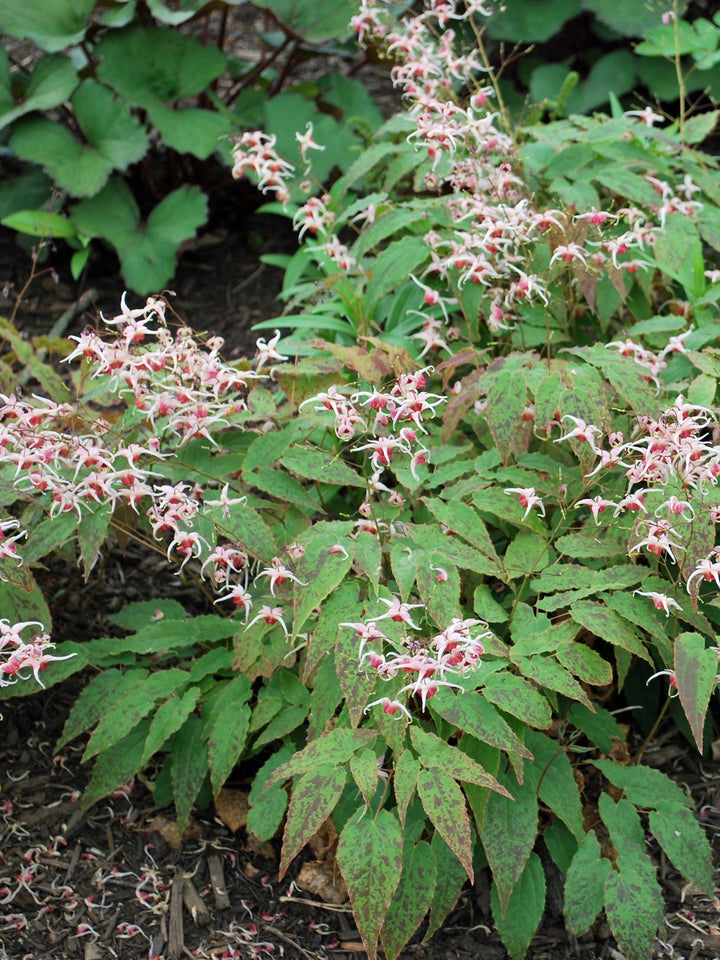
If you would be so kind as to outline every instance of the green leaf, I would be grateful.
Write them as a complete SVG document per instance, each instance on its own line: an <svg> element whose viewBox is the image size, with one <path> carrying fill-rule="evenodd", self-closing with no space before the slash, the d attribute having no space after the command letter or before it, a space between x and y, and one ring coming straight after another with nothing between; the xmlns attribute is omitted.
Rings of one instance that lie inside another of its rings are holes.
<svg viewBox="0 0 720 960"><path fill-rule="evenodd" d="M556 653L558 661L582 681L597 686L604 686L612 683L613 676L612 667L593 649L582 643L571 642L558 647Z"/></svg>
<svg viewBox="0 0 720 960"><path fill-rule="evenodd" d="M431 848L435 854L437 866L437 881L432 903L428 925L423 942L427 942L441 926L445 919L453 909L459 898L466 879L465 872L459 861L453 854L439 833L435 832L431 841Z"/></svg>
<svg viewBox="0 0 720 960"><path fill-rule="evenodd" d="M570 615L574 621L584 627L593 635L615 646L620 647L652 664L652 659L630 624L602 601L578 601L570 606Z"/></svg>
<svg viewBox="0 0 720 960"><path fill-rule="evenodd" d="M572 699L577 700L592 709L590 701L581 686L564 667L551 658L541 655L526 657L518 657L515 661L521 673L526 677L534 681L541 687L545 687L558 692Z"/></svg>
<svg viewBox="0 0 720 960"><path fill-rule="evenodd" d="M179 109L171 109L161 104L156 104L148 108L148 117L161 135L164 145L181 153L189 153L201 159L206 159L218 148L219 140L230 131L230 123L225 115L205 109L184 107ZM211 46L203 49L213 49Z"/></svg>
<svg viewBox="0 0 720 960"><path fill-rule="evenodd" d="M343 40L349 32L349 23L355 8L349 0L340 0L330 9L321 9L311 0L257 0L256 5L262 9L270 9L275 17L288 27L292 33L312 43L318 44L331 40Z"/></svg>
<svg viewBox="0 0 720 960"><path fill-rule="evenodd" d="M478 763L460 749L449 744L434 734L425 731L414 725L410 727L410 738L413 746L417 751L420 762L430 770L439 770L450 777L490 789L510 798L506 789Z"/></svg>
<svg viewBox="0 0 720 960"><path fill-rule="evenodd" d="M403 750L396 763L393 775L393 787L395 795L400 823L404 827L407 810L416 789L417 779L420 768L420 763L409 750Z"/></svg>
<svg viewBox="0 0 720 960"><path fill-rule="evenodd" d="M659 800L668 801L679 806L688 806L692 803L679 786L660 770L642 766L623 766L607 759L590 760L610 782L624 791L627 798L636 806L655 808Z"/></svg>
<svg viewBox="0 0 720 960"><path fill-rule="evenodd" d="M350 768L352 776L360 791L368 808L377 790L378 782L378 768L376 754L369 748L365 748L350 758Z"/></svg>
<svg viewBox="0 0 720 960"><path fill-rule="evenodd" d="M374 309L381 297L406 282L410 273L416 273L418 269L429 257L429 250L422 239L406 237L391 244L377 256L373 264L372 275L368 283L366 293L366 308L370 313Z"/></svg>
<svg viewBox="0 0 720 960"><path fill-rule="evenodd" d="M287 780L291 777L308 773L325 763L341 764L347 762L355 751L365 746L377 736L377 731L365 729L336 728L311 742L302 750L295 753L291 759L274 771L268 781L268 785Z"/></svg>
<svg viewBox="0 0 720 960"><path fill-rule="evenodd" d="M545 538L538 534L524 530L511 540L505 553L504 562L508 577L512 579L530 575L545 568L555 560L556 556L553 549Z"/></svg>
<svg viewBox="0 0 720 960"><path fill-rule="evenodd" d="M471 545L499 563L495 548L486 526L472 507L460 501L447 501L431 498L423 498L423 502L439 522L446 524L453 533L468 541Z"/></svg>
<svg viewBox="0 0 720 960"><path fill-rule="evenodd" d="M352 563L352 550L330 553L331 548L337 544L342 544L352 529L352 521L325 522L320 520L308 532L300 537L299 541L306 552L297 562L296 575L303 585L296 584L294 594L294 612L293 633L294 637L301 630L312 610L317 606L342 583Z"/></svg>
<svg viewBox="0 0 720 960"><path fill-rule="evenodd" d="M159 620L183 621L185 617L185 608L176 600L159 598L155 600L130 602L115 613L106 615L109 621L126 630L138 630Z"/></svg>
<svg viewBox="0 0 720 960"><path fill-rule="evenodd" d="M616 719L607 711L595 703L593 712L584 704L574 703L569 706L567 716L569 721L586 735L589 741L599 747L602 752L609 754L612 749L612 738L623 739L623 731Z"/></svg>
<svg viewBox="0 0 720 960"><path fill-rule="evenodd" d="M610 861L600 856L600 845L594 832L589 832L580 843L566 875L564 898L564 916L568 928L575 936L581 936L590 928L604 904L604 890L606 881L611 869Z"/></svg>
<svg viewBox="0 0 720 960"><path fill-rule="evenodd" d="M503 462L507 464L511 454L517 454L524 447L521 439L522 429L522 417L525 409L527 392L524 378L521 374L503 371L497 376L488 393L487 398L486 418L492 435Z"/></svg>
<svg viewBox="0 0 720 960"><path fill-rule="evenodd" d="M96 562L107 535L114 508L112 503L107 502L93 507L92 512L83 516L78 525L78 543L83 564L84 579L86 584L91 571Z"/></svg>
<svg viewBox="0 0 720 960"><path fill-rule="evenodd" d="M649 816L649 825L652 832L675 867L689 880L711 897L713 889L713 869L711 849L707 836L701 828L691 811L670 801L660 800Z"/></svg>
<svg viewBox="0 0 720 960"><path fill-rule="evenodd" d="M16 104L13 95L11 79L8 72L7 54L4 49L0 51L0 129L15 121L19 117L29 112L49 110L62 104L72 93L78 82L77 72L68 57L51 55L42 57L36 65L23 93L21 102ZM2 8L0 4L0 21L2 18Z"/></svg>
<svg viewBox="0 0 720 960"><path fill-rule="evenodd" d="M357 635L348 628L342 628L338 633L335 645L335 663L337 675L348 710L350 721L353 727L358 727L363 719L365 707L375 686L376 676L373 671L359 665L358 654L359 649Z"/></svg>
<svg viewBox="0 0 720 960"><path fill-rule="evenodd" d="M529 682L506 671L499 671L488 675L485 679L485 685L482 692L485 699L532 727L543 729L548 727L552 718L552 711L546 698Z"/></svg>
<svg viewBox="0 0 720 960"><path fill-rule="evenodd" d="M306 446L294 446L284 452L279 461L288 469L304 478L342 486L365 487L365 481L355 470L336 455L327 452L316 447Z"/></svg>
<svg viewBox="0 0 720 960"><path fill-rule="evenodd" d="M626 555L627 551L627 536L621 537L618 533L611 530L605 531L598 530L593 525L584 530L564 535L558 538L554 545L561 554L573 558L605 558Z"/></svg>
<svg viewBox="0 0 720 960"><path fill-rule="evenodd" d="M267 563L277 551L277 546L271 530L262 518L256 506L251 506L246 503L237 503L232 506L229 517L224 515L222 506L211 508L209 514L220 533L227 539L239 543L253 556Z"/></svg>
<svg viewBox="0 0 720 960"><path fill-rule="evenodd" d="M306 774L294 785L290 801L283 840L282 854L279 869L279 877L281 881L291 862L304 846L317 832L333 811L343 792L346 781L346 771L344 767L331 764L325 764Z"/></svg>
<svg viewBox="0 0 720 960"><path fill-rule="evenodd" d="M90 781L80 801L81 810L86 811L98 800L112 793L119 787L127 783L141 770L144 745L150 726L150 719L145 719L138 724L125 738L103 753L96 759Z"/></svg>
<svg viewBox="0 0 720 960"><path fill-rule="evenodd" d="M662 898L652 888L648 890L647 877L628 863L618 872L611 871L608 875L605 884L605 908L608 921L620 948L629 960L648 960L652 955L657 933L664 927Z"/></svg>
<svg viewBox="0 0 720 960"><path fill-rule="evenodd" d="M239 707L230 703L218 716L209 735L207 747L211 783L214 795L217 795L231 774L245 747L250 719L250 707L246 704Z"/></svg>
<svg viewBox="0 0 720 960"><path fill-rule="evenodd" d="M292 752L291 746L283 746L264 763L253 780L248 799L250 806L247 822L247 829L262 840L269 840L275 836L284 815L288 802L288 793L283 787L276 785L264 789L270 774L282 763L286 762Z"/></svg>
<svg viewBox="0 0 720 960"><path fill-rule="evenodd" d="M140 160L148 150L149 142L146 132L138 120L130 114L127 104L117 100L108 88L92 80L86 80L77 89L72 98L73 109L78 124L83 134L83 141L77 140L67 128L45 117L39 116L24 118L15 125L10 142L15 153L24 160L41 165L54 180L58 187L77 197L92 197L101 190L113 170L125 170L129 164Z"/></svg>
<svg viewBox="0 0 720 960"><path fill-rule="evenodd" d="M23 40L33 40L41 49L51 52L56 52L79 43L83 40L88 19L95 5L96 0L55 0L50 4L45 0L25 0L20 4L12 0L0 0L0 31Z"/></svg>
<svg viewBox="0 0 720 960"><path fill-rule="evenodd" d="M506 910L513 889L522 873L536 839L538 827L538 804L534 786L526 781L523 785L518 784L514 774L508 771L499 781L511 792L513 799L491 792L487 803L484 822L480 834L496 887L502 912Z"/></svg>
<svg viewBox="0 0 720 960"><path fill-rule="evenodd" d="M461 617L461 607L460 603L461 585L457 568L447 562L445 556L438 554L421 554L418 550L415 554L417 588L421 600L426 606L427 613L439 628L444 629L456 618Z"/></svg>
<svg viewBox="0 0 720 960"><path fill-rule="evenodd" d="M711 649L706 649L704 637L697 633L682 633L676 638L674 646L674 656L675 678L681 704L690 726L698 750L702 753L704 746L704 732L705 720L711 695L715 686L718 667L716 654Z"/></svg>
<svg viewBox="0 0 720 960"><path fill-rule="evenodd" d="M709 110L705 113L699 113L685 121L685 128L683 132L683 138L686 143L702 143L713 131L717 125L719 113L717 110Z"/></svg>
<svg viewBox="0 0 720 960"><path fill-rule="evenodd" d="M437 768L419 770L417 782L417 791L424 810L439 833L458 859L472 882L474 878L472 860L472 839L466 801L460 788L452 777L440 772Z"/></svg>
<svg viewBox="0 0 720 960"><path fill-rule="evenodd" d="M584 827L582 805L579 789L567 754L558 742L536 731L528 730L525 735L527 745L535 756L534 763L526 767L526 777L536 782L539 797L566 825L577 841L581 841L585 834Z"/></svg>
<svg viewBox="0 0 720 960"><path fill-rule="evenodd" d="M387 960L395 960L412 936L432 903L436 888L438 870L434 852L429 843L422 841L416 843L406 839L403 845L402 875L382 927L382 943Z"/></svg>
<svg viewBox="0 0 720 960"><path fill-rule="evenodd" d="M175 270L175 258L181 242L192 238L197 230L205 221L207 213L207 199L197 187L184 186L167 195L153 210L144 225L140 220L138 208L128 186L120 178L111 178L99 194L82 201L72 208L71 217L79 232L91 237L100 236L115 246L121 261L123 276L129 287L139 294L146 294L163 288L171 278Z"/></svg>
<svg viewBox="0 0 720 960"><path fill-rule="evenodd" d="M105 701L105 708L96 728L88 743L82 761L106 750L122 738L154 708L157 701L166 698L184 687L189 677L186 671L178 669L160 670L137 679L133 685L125 690L123 697L115 701L112 710L108 710L108 697Z"/></svg>
<svg viewBox="0 0 720 960"><path fill-rule="evenodd" d="M200 688L192 687L180 696L173 695L158 708L152 720L142 754L141 767L145 765L152 756L161 749L169 737L179 729L194 710L200 695ZM104 671L97 679L105 676L112 671Z"/></svg>
<svg viewBox="0 0 720 960"><path fill-rule="evenodd" d="M546 0L541 4L529 4L521 0L510 0L488 20L488 31L493 38L524 43L537 43L547 40L560 31L565 22L581 13L580 0Z"/></svg>
<svg viewBox="0 0 720 960"><path fill-rule="evenodd" d="M378 939L383 922L400 879L402 868L402 833L397 819L388 810L380 810L374 819L367 815L358 821L356 817L351 817L342 830L337 851L337 861L344 879L347 885L355 920L370 960L376 960Z"/></svg>
<svg viewBox="0 0 720 960"><path fill-rule="evenodd" d="M100 61L97 72L100 78L120 93L127 102L149 110L159 104L167 104L199 94L222 73L225 67L225 57L215 45L203 45L200 40L167 27L145 27L138 25L126 29L108 32L94 49ZM163 51L163 57L156 56L158 49Z"/></svg>
<svg viewBox="0 0 720 960"><path fill-rule="evenodd" d="M118 669L107 669L93 678L80 692L76 698L65 722L62 734L54 747L57 753L69 742L92 727L103 715L108 707L112 706L113 700L119 699L127 689L137 682L138 678L147 675L147 671L131 671L127 674L122 674Z"/></svg>
<svg viewBox="0 0 720 960"><path fill-rule="evenodd" d="M520 876L517 881L503 911L501 906L496 885L491 886L491 901L494 921L503 942L512 960L523 960L544 912L546 892L545 876L540 858L535 853L531 853Z"/></svg>
<svg viewBox="0 0 720 960"><path fill-rule="evenodd" d="M469 733L479 741L532 760L534 754L521 742L508 724L485 698L482 694L468 692L457 695L446 688L441 688L432 700L431 708L447 721L464 732Z"/></svg>
<svg viewBox="0 0 720 960"><path fill-rule="evenodd" d="M182 832L189 818L194 803L205 781L208 771L208 752L203 736L203 723L194 715L190 715L182 726L173 736L170 758L171 777L178 820L178 829Z"/></svg>

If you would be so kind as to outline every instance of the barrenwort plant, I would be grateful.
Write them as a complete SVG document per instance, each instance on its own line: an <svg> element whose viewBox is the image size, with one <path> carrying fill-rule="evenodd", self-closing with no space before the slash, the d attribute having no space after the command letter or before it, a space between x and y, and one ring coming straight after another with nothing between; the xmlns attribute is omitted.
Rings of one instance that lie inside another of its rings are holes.
<svg viewBox="0 0 720 960"><path fill-rule="evenodd" d="M247 828L266 840L283 831L280 876L329 817L338 833L337 860L367 953L395 958L423 922L425 939L439 929L469 879L488 869L494 922L513 960L523 958L545 911L547 877L563 876L566 929L582 936L602 912L629 960L647 959L664 931L663 897L645 835L703 895L714 895L710 847L683 788L640 761L646 744L669 715L700 752L708 746L708 714L720 674L716 637L720 556L714 533L720 507L720 425L716 413L720 227L718 162L695 147L716 120L685 114L674 124L648 106L625 109L615 97L612 117L578 115L519 128L511 124L484 45L490 3L447 0L401 20L387 3L363 0L352 22L360 41L387 59L409 108L387 122L341 176L315 182L314 159L325 147L313 126L295 132L302 172L266 131L245 131L234 144L234 175L254 178L273 210L291 218L303 244L284 261L286 314L264 322L255 362L222 360L222 341L177 324L167 300L154 296L64 344L73 387L35 357L31 369L44 395L6 391L0 408L2 501L12 539L3 563L2 603L49 626L49 613L28 568L57 549L77 559L88 577L107 539L144 541L212 597L217 613L190 617L176 600L130 603L111 619L127 637L58 642L45 685L90 665L100 669L77 698L58 746L89 732L85 758L95 760L85 808L142 772L158 804L174 801L181 826L233 776L238 760L254 771ZM627 701L648 733L635 755L614 711ZM683 31L675 8L658 28L677 38ZM2 334L19 350L17 334L6 324Z"/></svg>

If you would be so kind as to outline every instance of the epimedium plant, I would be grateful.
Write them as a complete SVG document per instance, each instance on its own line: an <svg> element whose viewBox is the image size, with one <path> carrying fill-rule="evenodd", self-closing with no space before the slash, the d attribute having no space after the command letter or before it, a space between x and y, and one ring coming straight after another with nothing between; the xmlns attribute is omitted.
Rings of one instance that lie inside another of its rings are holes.
<svg viewBox="0 0 720 960"><path fill-rule="evenodd" d="M337 859L367 952L396 957L427 915L426 938L440 927L468 879L489 868L493 919L512 958L523 957L546 907L546 873L563 874L567 930L584 934L603 909L619 945L630 959L648 957L663 928L663 894L644 840L646 829L684 877L712 896L710 848L684 791L657 770L641 766L611 708L624 690L656 729L669 712L700 751L719 669L715 640L720 563L715 544L720 460L715 339L718 164L694 146L710 123L701 117L662 127L653 110L536 124L511 133L482 53L487 4L443 4L403 21L365 1L352 21L357 34L393 57L393 76L410 103L324 193L311 197L314 165L326 146L313 128L293 130L304 168L293 170L268 132L246 132L234 148L235 175L250 174L297 227L305 243L284 265L289 315L267 323L304 334L296 341L260 340L256 362L223 363L219 338L201 338L170 318L164 299L122 309L105 333L93 330L55 346L73 369L71 389L6 323L2 329L13 353L0 369L3 521L1 601L11 620L51 620L30 568L58 549L77 560L88 577L107 538L137 538L160 551L213 596L218 613L189 617L174 600L130 604L113 618L128 636L59 642L40 680L52 684L87 666L99 671L79 696L58 746L89 732L85 758L95 759L86 807L134 776L143 776L160 804L174 798L181 824L230 777L238 760L255 765L248 827L265 839L284 829L280 875L329 816L339 833ZM13 392L18 363L31 368L38 397ZM448 25L474 30L477 42L465 49ZM37 690L31 678L0 695Z"/></svg>
<svg viewBox="0 0 720 960"><path fill-rule="evenodd" d="M327 169L344 169L382 118L361 84L338 73L324 77L323 85L310 84L291 89L294 66L306 57L342 53L352 7L338 2L327 17L312 3L257 2L256 9L264 11L267 29L257 38L258 62L246 62L224 51L228 17L235 3L194 2L175 11L163 3L58 1L49 15L45 3L0 4L0 29L11 36L34 41L39 49L32 71L11 70L7 51L0 53L0 126L12 169L0 192L0 222L37 242L63 238L75 249L70 266L76 280L86 266L93 240L103 240L117 251L126 285L140 294L161 288L173 277L178 250L207 220L210 161L221 169L230 162L228 137L249 123L284 132L289 118L316 125L328 141ZM204 43L188 31L195 21L205 21L206 36L215 36L217 45ZM157 165L168 168L167 189L160 186Z"/></svg>

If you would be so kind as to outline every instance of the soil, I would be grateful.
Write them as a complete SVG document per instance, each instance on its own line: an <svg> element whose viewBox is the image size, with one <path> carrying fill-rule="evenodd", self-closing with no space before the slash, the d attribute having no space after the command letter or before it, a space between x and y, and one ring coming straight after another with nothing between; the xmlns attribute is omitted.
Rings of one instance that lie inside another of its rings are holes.
<svg viewBox="0 0 720 960"><path fill-rule="evenodd" d="M77 801L89 778L89 765L82 762L84 741L74 741L58 756L54 746L86 675L80 675L40 695L7 701L0 727L0 960L158 960L282 957L292 960L337 960L365 956L347 903L329 903L296 884L300 868L315 855L306 849L282 882L278 880L279 842L259 843L215 806L199 812L181 839L170 810L156 810L151 793L138 781L82 814ZM260 263L262 253L292 252L295 241L284 220L256 213L258 198L236 184L234 193L225 193L208 229L182 251L171 302L178 315L196 328L224 336L227 355L252 353L255 336L250 327L282 311L276 299L282 280L280 270ZM203 602L153 555L131 545L125 555L113 550L85 584L76 568L59 562L42 576L53 612L55 638L100 637L112 629L104 617L130 600L173 595L193 613L204 612ZM79 285L70 278L66 252L53 249L25 294L14 318L17 326L28 338L49 333L67 316L64 334L76 334L103 314L114 317L124 288L115 257L108 252L96 252ZM473 888L467 887L440 932L423 945L423 926L401 960L504 960L508 956L492 924L487 870L480 872ZM655 955L686 960L720 956L720 903L695 894L655 847L653 852L666 898L667 932ZM698 759L673 727L650 745L644 760L666 771L689 792L713 843L715 865L720 867L720 765ZM529 960L623 958L602 920L580 941L563 930L559 877L549 858L545 858L550 896L545 916L528 954ZM0 229L0 282L8 294L0 298L0 314L10 314L31 270L12 233ZM228 806L242 806L242 782L229 782Z"/></svg>

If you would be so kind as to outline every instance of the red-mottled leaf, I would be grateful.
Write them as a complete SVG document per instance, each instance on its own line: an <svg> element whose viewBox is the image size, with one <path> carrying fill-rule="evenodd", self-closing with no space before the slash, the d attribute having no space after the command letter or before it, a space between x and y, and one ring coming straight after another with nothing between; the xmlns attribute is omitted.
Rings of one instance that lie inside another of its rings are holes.
<svg viewBox="0 0 720 960"><path fill-rule="evenodd" d="M461 789L453 778L435 768L419 771L417 785L418 792L423 808L439 833L456 856L472 882L474 878L472 860L472 839L466 801Z"/></svg>
<svg viewBox="0 0 720 960"><path fill-rule="evenodd" d="M393 778L393 786L395 794L400 822L404 826L407 809L416 789L417 778L420 768L420 763L409 750L404 750L400 755L395 767Z"/></svg>
<svg viewBox="0 0 720 960"><path fill-rule="evenodd" d="M497 448L501 455L503 463L507 464L511 454L519 452L523 449L523 423L522 418L526 403L526 386L524 378L521 373L507 371L498 375L488 393L486 415L489 427Z"/></svg>
<svg viewBox="0 0 720 960"><path fill-rule="evenodd" d="M346 771L344 767L331 764L324 764L313 771L304 775L294 787L289 805L283 840L282 853L278 876L282 879L290 863L308 841L319 829L332 812L341 796L346 782Z"/></svg>
<svg viewBox="0 0 720 960"><path fill-rule="evenodd" d="M403 861L401 878L383 925L382 934L382 943L387 960L395 960L404 946L408 942L419 925L432 902L437 880L437 866L434 852L427 842L421 841L416 844L406 839L403 848Z"/></svg>
<svg viewBox="0 0 720 960"><path fill-rule="evenodd" d="M485 771L482 766L457 747L451 746L435 735L421 730L418 726L411 726L410 731L411 742L418 754L421 763L427 768L440 771L444 774L455 779L489 788L509 798L510 794L496 779Z"/></svg>
<svg viewBox="0 0 720 960"><path fill-rule="evenodd" d="M337 861L344 879L347 885L356 923L370 960L376 960L378 937L394 893L399 883L402 869L402 832L398 822L391 812L383 809L372 819L362 807L363 816L359 819L355 813L346 824L341 834L337 851Z"/></svg>
<svg viewBox="0 0 720 960"><path fill-rule="evenodd" d="M695 742L701 753L703 749L703 735L706 715L711 694L714 688L718 669L717 655L713 651L706 648L703 637L696 633L684 633L677 637L674 647L674 659L675 675L680 701L691 728Z"/></svg>
<svg viewBox="0 0 720 960"><path fill-rule="evenodd" d="M341 764L347 762L355 751L366 745L377 736L377 731L365 729L354 730L347 728L337 727L328 733L314 740L303 749L295 753L292 758L273 771L267 782L268 786L274 783L285 781L291 777L307 773L326 763Z"/></svg>
<svg viewBox="0 0 720 960"><path fill-rule="evenodd" d="M487 803L481 837L497 890L502 911L506 909L510 895L523 870L536 839L538 826L538 806L535 786L527 780L522 786L518 784L513 774L508 772L500 781L511 791L514 799L491 792Z"/></svg>

